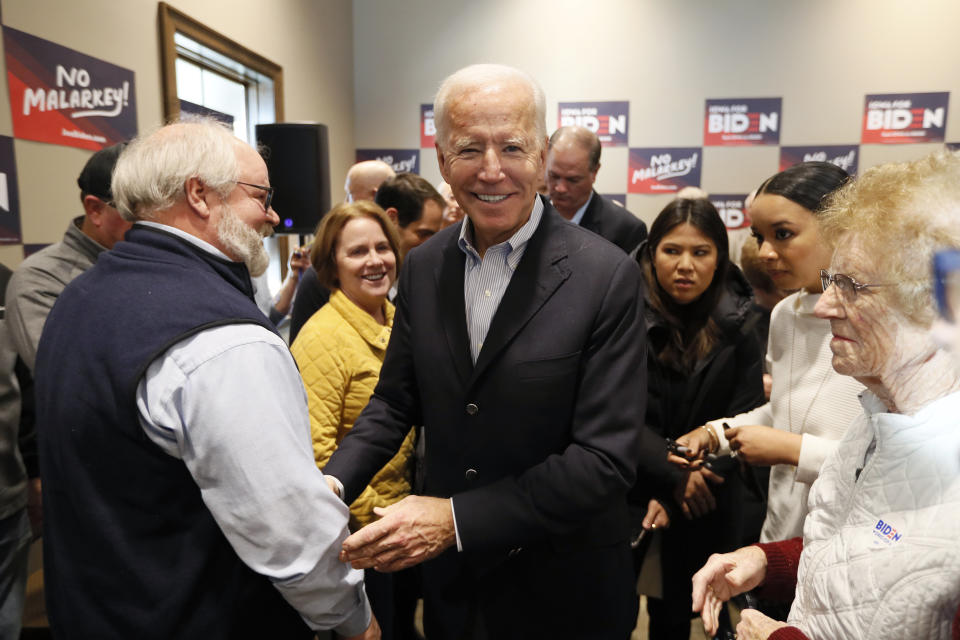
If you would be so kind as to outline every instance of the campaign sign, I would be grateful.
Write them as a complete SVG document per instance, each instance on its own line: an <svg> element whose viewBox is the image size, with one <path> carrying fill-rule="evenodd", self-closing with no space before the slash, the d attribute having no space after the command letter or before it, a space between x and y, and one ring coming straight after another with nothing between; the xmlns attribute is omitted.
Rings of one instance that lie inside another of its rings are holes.
<svg viewBox="0 0 960 640"><path fill-rule="evenodd" d="M704 129L704 146L714 146L774 145L779 144L781 124L782 98L749 98L745 99L706 99L706 107Z"/></svg>
<svg viewBox="0 0 960 640"><path fill-rule="evenodd" d="M944 142L949 96L949 92L929 93L879 94L866 96L861 142L886 144L936 142Z"/></svg>
<svg viewBox="0 0 960 640"><path fill-rule="evenodd" d="M187 114L214 119L225 124L233 130L235 118L233 115L227 114L195 103L180 99L179 102L180 115Z"/></svg>
<svg viewBox="0 0 960 640"><path fill-rule="evenodd" d="M605 102L559 102L558 107L558 126L582 126L597 134L603 146L628 146L628 123L629 101L607 101Z"/></svg>
<svg viewBox="0 0 960 640"><path fill-rule="evenodd" d="M3 35L14 137L93 150L97 150L134 137L137 132L137 121L133 71L106 62L23 32L3 26Z"/></svg>
<svg viewBox="0 0 960 640"><path fill-rule="evenodd" d="M371 160L380 160L385 162L390 165L397 173L404 172L409 172L419 174L419 167L420 149L356 149L356 162Z"/></svg>
<svg viewBox="0 0 960 640"><path fill-rule="evenodd" d="M420 148L433 148L435 143L435 135L436 131L434 117L434 109L432 104L420 104L420 141Z"/></svg>
<svg viewBox="0 0 960 640"><path fill-rule="evenodd" d="M729 230L740 229L749 227L751 223L746 211L745 202L746 198L746 194L736 194L732 195L718 194L711 194L709 200L715 207Z"/></svg>
<svg viewBox="0 0 960 640"><path fill-rule="evenodd" d="M13 145L13 138L0 135L0 244L12 244L22 242L16 168Z"/></svg>
<svg viewBox="0 0 960 640"><path fill-rule="evenodd" d="M629 148L628 193L645 194L673 193L687 186L700 186L702 148Z"/></svg>
<svg viewBox="0 0 960 640"><path fill-rule="evenodd" d="M819 146L797 146L781 147L779 167L780 172L799 163L810 161L819 161L832 163L843 169L850 175L856 175L858 167L859 145L823 145Z"/></svg>

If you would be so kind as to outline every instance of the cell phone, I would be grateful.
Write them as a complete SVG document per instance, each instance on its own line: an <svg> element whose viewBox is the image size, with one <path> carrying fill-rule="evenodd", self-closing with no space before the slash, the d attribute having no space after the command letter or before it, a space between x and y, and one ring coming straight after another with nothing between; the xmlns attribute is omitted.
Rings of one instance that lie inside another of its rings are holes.
<svg viewBox="0 0 960 640"><path fill-rule="evenodd" d="M933 259L934 291L939 313L947 322L956 323L958 312L960 312L960 250L950 249L935 253Z"/></svg>
<svg viewBox="0 0 960 640"><path fill-rule="evenodd" d="M687 447L679 444L674 440L666 437L667 451L670 453L683 457L687 457L691 450Z"/></svg>

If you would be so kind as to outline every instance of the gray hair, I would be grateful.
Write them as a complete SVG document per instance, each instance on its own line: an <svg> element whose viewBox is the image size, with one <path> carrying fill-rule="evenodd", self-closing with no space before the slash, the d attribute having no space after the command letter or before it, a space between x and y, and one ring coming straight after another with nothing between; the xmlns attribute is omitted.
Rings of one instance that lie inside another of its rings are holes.
<svg viewBox="0 0 960 640"><path fill-rule="evenodd" d="M698 187L688 186L680 190L676 193L674 199L709 199L708 193L704 190Z"/></svg>
<svg viewBox="0 0 960 640"><path fill-rule="evenodd" d="M208 187L225 197L230 193L239 175L235 146L238 140L227 126L208 118L191 119L167 125L137 138L124 150L113 173L112 190L117 207L124 219L131 221L152 219L185 197L184 185L191 178L198 178Z"/></svg>
<svg viewBox="0 0 960 640"><path fill-rule="evenodd" d="M559 143L568 139L574 142L588 152L589 171L595 171L599 168L602 149L602 145L596 133L584 127L576 126L564 126L557 129L550 137L548 143L548 150L552 150Z"/></svg>
<svg viewBox="0 0 960 640"><path fill-rule="evenodd" d="M543 90L532 76L518 69L504 65L492 64L476 64L461 69L449 76L441 83L434 100L434 118L436 130L435 140L442 146L446 145L448 130L447 113L451 99L468 89L499 84L519 83L529 88L534 115L537 148L542 149L547 137L545 96Z"/></svg>
<svg viewBox="0 0 960 640"><path fill-rule="evenodd" d="M897 284L885 291L891 291L892 305L913 322L930 327L935 317L931 263L934 252L947 248L960 249L960 156L943 150L913 161L881 165L870 169L833 194L826 209L820 214L821 233L835 247L851 240L858 242L875 261L872 266L883 281Z"/></svg>

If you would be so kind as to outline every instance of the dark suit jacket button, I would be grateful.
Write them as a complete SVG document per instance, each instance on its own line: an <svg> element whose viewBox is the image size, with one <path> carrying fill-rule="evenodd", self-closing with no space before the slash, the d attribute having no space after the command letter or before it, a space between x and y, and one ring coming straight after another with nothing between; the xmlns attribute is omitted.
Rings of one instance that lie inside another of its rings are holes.
<svg viewBox="0 0 960 640"><path fill-rule="evenodd" d="M478 414L479 408L475 403L470 403L466 405L466 412L472 416Z"/></svg>
<svg viewBox="0 0 960 640"><path fill-rule="evenodd" d="M465 471L465 479L469 482L474 481L478 475L478 472L474 469L471 468Z"/></svg>

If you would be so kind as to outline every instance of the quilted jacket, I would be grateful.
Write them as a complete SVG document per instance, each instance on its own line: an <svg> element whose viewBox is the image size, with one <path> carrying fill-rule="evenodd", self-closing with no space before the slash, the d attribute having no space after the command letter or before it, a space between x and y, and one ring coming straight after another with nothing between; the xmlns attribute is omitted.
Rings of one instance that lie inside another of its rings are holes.
<svg viewBox="0 0 960 640"><path fill-rule="evenodd" d="M857 638L947 640L960 597L960 466L959 391L936 400L913 415L889 414L875 395L865 391L860 398L866 412L851 425L836 451L828 457L811 491L796 595L788 621L814 639Z"/></svg>
<svg viewBox="0 0 960 640"><path fill-rule="evenodd" d="M349 300L340 290L331 295L329 302L310 318L298 335L291 348L298 365L307 391L315 459L319 468L323 468L342 439L351 428L368 401L376 385L390 335L394 312L393 304L385 301L386 326L379 325L372 317ZM399 451L377 474L361 494L351 505L351 529L356 530L376 519L373 513L373 507L385 507L398 501L411 492L411 459L413 448L413 432L412 428Z"/></svg>

